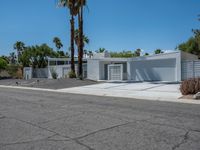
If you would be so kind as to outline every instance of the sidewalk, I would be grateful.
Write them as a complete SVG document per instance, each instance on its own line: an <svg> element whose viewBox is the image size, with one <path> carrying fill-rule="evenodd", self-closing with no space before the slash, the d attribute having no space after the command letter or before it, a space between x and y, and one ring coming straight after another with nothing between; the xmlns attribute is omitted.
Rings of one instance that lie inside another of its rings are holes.
<svg viewBox="0 0 200 150"><path fill-rule="evenodd" d="M175 102L184 103L200 104L200 101L195 100L183 99L179 99L182 95L179 90L179 84L175 84L153 83L143 82L145 83L104 83L96 85L93 85L78 87L71 88L61 89L57 91L62 92L77 94L84 94L89 95L104 96L115 97L128 98L141 99L159 101Z"/></svg>
<svg viewBox="0 0 200 150"><path fill-rule="evenodd" d="M200 101L196 100L182 99L178 99L182 96L178 89L180 85L176 84L161 84L141 83L112 83L101 83L103 84L98 84L86 86L77 87L71 88L59 89L55 90L51 89L37 88L24 87L16 86L10 86L0 85L0 88L25 89L23 90L27 90L42 91L53 92L68 93L77 94L90 95L99 96L118 97L125 98L140 99L144 100L161 101L172 102L181 103L196 104L200 104Z"/></svg>

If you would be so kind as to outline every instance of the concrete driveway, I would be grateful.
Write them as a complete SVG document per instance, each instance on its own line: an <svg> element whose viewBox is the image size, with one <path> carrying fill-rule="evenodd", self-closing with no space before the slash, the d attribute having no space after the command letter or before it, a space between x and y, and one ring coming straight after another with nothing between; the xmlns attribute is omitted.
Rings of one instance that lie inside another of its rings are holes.
<svg viewBox="0 0 200 150"><path fill-rule="evenodd" d="M59 90L59 91L71 93L82 94L94 95L101 96L109 96L120 97L131 98L155 100L168 100L173 101L177 100L182 96L179 90L180 84L176 83L171 83L153 82L139 82L135 83L104 83L86 86L70 88L63 89Z"/></svg>

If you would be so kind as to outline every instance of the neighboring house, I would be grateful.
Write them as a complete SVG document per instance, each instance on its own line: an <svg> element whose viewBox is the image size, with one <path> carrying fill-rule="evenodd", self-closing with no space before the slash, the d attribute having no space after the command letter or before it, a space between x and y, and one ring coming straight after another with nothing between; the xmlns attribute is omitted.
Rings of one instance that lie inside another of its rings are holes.
<svg viewBox="0 0 200 150"><path fill-rule="evenodd" d="M70 66L71 60L70 58L48 58L48 64L46 68L37 68L25 67L24 70L24 77L25 79L38 78L47 78L52 79L52 72L56 72L58 76L56 77L59 78L64 78L68 77L68 75L71 69L71 64ZM87 59L83 59L83 77L86 78L87 76ZM79 59L75 58L75 70L77 73L78 60Z"/></svg>
<svg viewBox="0 0 200 150"><path fill-rule="evenodd" d="M158 54L157 55L145 56L129 58L111 58L108 52L100 53L94 53L92 58L84 58L83 73L84 78L97 81L101 80L120 81L163 81L178 82L185 79L195 77L200 77L200 61L198 60L198 56L184 52L180 51L174 51L174 52ZM48 67L40 69L24 68L24 78L52 78L51 74L52 70L56 71L58 78L66 78L70 70L70 58L48 58ZM77 65L78 61L76 57L75 62L76 73L77 71Z"/></svg>
<svg viewBox="0 0 200 150"><path fill-rule="evenodd" d="M71 58L48 58L48 67L47 65L48 72L47 70L48 74L48 78L52 78L51 74L52 70L56 71L57 75L58 73L58 78L64 78L68 77L68 75L71 70ZM83 77L86 78L87 76L87 59L84 58L83 61ZM75 71L77 74L78 68L77 70L78 66L78 60L76 57L74 61L75 63Z"/></svg>
<svg viewBox="0 0 200 150"><path fill-rule="evenodd" d="M182 80L185 72L182 71L181 64L187 61L191 61L198 60L198 57L195 55L187 53L180 51L175 51L175 52L159 54L155 55L130 58L122 58L98 57L90 59L88 59L87 64L87 78L93 80L107 80L120 81L124 80L133 81L164 81L177 82Z"/></svg>

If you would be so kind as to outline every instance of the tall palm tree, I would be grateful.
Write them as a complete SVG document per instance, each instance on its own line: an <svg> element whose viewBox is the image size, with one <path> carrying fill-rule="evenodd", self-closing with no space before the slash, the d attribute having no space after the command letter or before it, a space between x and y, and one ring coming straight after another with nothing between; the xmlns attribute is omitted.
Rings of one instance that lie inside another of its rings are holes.
<svg viewBox="0 0 200 150"><path fill-rule="evenodd" d="M63 45L61 41L58 37L54 37L53 42L55 45L58 51L59 50L63 47Z"/></svg>
<svg viewBox="0 0 200 150"><path fill-rule="evenodd" d="M25 48L25 44L23 43L24 42L18 41L13 45L15 46L13 46L16 51L17 51L17 60L19 64L19 58L21 57L22 53L23 52Z"/></svg>
<svg viewBox="0 0 200 150"><path fill-rule="evenodd" d="M75 43L77 46L78 47L79 47L80 41L79 37L80 33L79 35L79 30L77 29L73 32L75 33L74 36ZM82 37L83 41L83 47L87 44L89 44L89 38L83 34L83 39ZM78 51L79 51L79 50L78 49Z"/></svg>
<svg viewBox="0 0 200 150"><path fill-rule="evenodd" d="M78 49L78 54L80 54L79 51L79 45L80 41L79 36L79 31L77 28L75 31L75 35L74 40L75 38L75 44L77 45ZM83 47L87 44L89 44L89 38L87 36L83 35ZM87 54L87 50L84 50L83 53L86 57Z"/></svg>
<svg viewBox="0 0 200 150"><path fill-rule="evenodd" d="M77 14L77 8L76 6L77 0L58 0L58 4L59 6L68 8L71 16L70 22L71 28L71 43L70 41L71 45L70 43L71 47L70 45L71 51L71 70L74 74L75 72L74 57L74 31L75 27L74 27L75 25L74 16L78 15Z"/></svg>
<svg viewBox="0 0 200 150"><path fill-rule="evenodd" d="M83 31L83 7L86 5L87 1L85 0L77 0L77 3L78 17L79 33L79 39L78 54L78 65L79 63L78 68L79 68L78 75L80 78L81 80L82 78L82 71L83 73L82 64L83 53L84 47L84 45L83 36L84 38L83 34L84 36Z"/></svg>

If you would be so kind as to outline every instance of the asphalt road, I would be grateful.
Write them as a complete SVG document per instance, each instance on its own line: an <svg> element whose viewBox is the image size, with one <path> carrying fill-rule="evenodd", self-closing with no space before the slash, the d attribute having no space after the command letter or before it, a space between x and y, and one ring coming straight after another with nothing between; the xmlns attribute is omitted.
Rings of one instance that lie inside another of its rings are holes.
<svg viewBox="0 0 200 150"><path fill-rule="evenodd" d="M0 88L0 150L200 150L200 105L173 103L128 99L80 95L38 91L20 90Z"/></svg>

